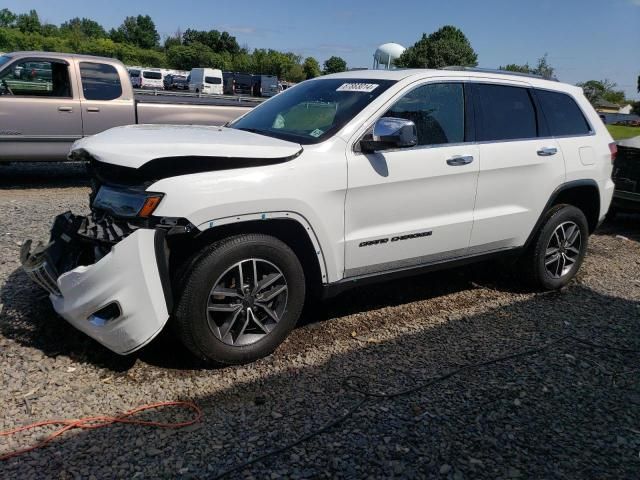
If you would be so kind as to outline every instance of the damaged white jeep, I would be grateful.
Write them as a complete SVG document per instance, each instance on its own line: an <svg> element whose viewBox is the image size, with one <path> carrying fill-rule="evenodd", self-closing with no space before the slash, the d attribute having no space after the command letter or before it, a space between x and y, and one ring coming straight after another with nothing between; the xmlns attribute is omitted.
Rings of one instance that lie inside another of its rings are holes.
<svg viewBox="0 0 640 480"><path fill-rule="evenodd" d="M70 323L118 354L129 354L150 342L172 318L182 341L196 356L225 364L253 361L274 351L296 324L306 299L317 294L332 295L354 285L507 254L516 255L521 274L539 288L556 289L570 282L585 256L588 237L608 210L613 190L611 175L615 146L594 110L577 87L541 79L479 70L397 70L342 73L304 82L276 96L224 127L142 125L116 128L74 143L69 158L87 161L92 181L89 217L65 213L56 218L48 245L24 243L20 257L27 274L48 291L55 310Z"/></svg>

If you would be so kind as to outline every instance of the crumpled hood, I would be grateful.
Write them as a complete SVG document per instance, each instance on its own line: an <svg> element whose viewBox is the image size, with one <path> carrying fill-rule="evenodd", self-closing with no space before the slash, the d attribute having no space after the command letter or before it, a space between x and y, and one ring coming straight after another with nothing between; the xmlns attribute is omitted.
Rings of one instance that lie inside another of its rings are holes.
<svg viewBox="0 0 640 480"><path fill-rule="evenodd" d="M185 157L203 158L210 157L213 163L217 157L224 160L237 159L264 159L266 164L278 159L283 159L296 156L302 149L300 144L231 128L212 126L184 125L132 125L113 128L93 136L84 138L75 142L71 150L71 156L76 152L85 151L98 161L120 166L138 169L152 160Z"/></svg>

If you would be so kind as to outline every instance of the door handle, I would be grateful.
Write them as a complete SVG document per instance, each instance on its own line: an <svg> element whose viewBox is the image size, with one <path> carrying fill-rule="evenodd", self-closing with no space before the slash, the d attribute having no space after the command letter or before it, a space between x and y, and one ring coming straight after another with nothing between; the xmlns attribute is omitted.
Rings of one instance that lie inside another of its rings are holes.
<svg viewBox="0 0 640 480"><path fill-rule="evenodd" d="M553 147L543 147L536 152L540 156L552 156L556 154L557 152L557 148Z"/></svg>
<svg viewBox="0 0 640 480"><path fill-rule="evenodd" d="M87 112L100 112L100 108L98 107L87 107Z"/></svg>
<svg viewBox="0 0 640 480"><path fill-rule="evenodd" d="M473 156L469 155L457 155L447 160L447 164L451 166L461 166L469 164L473 162Z"/></svg>
<svg viewBox="0 0 640 480"><path fill-rule="evenodd" d="M59 106L58 109L58 111L63 112L72 112L73 108L69 106Z"/></svg>

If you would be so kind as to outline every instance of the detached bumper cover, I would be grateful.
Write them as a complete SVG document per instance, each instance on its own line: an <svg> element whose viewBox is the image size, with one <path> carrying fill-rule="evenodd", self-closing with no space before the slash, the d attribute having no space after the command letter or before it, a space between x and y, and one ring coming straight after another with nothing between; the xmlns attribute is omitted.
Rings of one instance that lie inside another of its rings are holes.
<svg viewBox="0 0 640 480"><path fill-rule="evenodd" d="M46 286L40 281L36 281L48 290L55 311L78 329L118 354L126 354L135 351L149 342L161 331L169 317L170 306L168 302L166 275L164 232L157 230L140 228L112 247L111 251L94 264L86 266L79 266L56 277L55 267L51 268L55 261L50 253L54 248L60 248L61 241L52 237L52 243L30 254L28 245L22 255L25 271L35 280L33 271L40 272L44 269L47 273ZM47 288L53 279L55 288Z"/></svg>

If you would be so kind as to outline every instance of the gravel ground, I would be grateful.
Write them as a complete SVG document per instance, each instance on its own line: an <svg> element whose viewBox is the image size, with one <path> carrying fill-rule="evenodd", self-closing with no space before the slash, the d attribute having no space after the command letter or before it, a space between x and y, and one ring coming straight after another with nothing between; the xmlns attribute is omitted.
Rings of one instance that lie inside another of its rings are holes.
<svg viewBox="0 0 640 480"><path fill-rule="evenodd" d="M204 423L176 431L121 425L90 431L70 432L47 447L0 463L0 478L209 478L325 425L358 404L364 396L343 384L349 374L363 377L357 384L376 392L397 392L462 366L561 340L537 353L470 370L410 394L388 399L369 399L341 424L282 454L230 474L230 478L542 478L638 478L640 470L640 268L640 217L627 216L607 225L591 238L588 257L576 281L559 293L535 294L520 287L516 277L499 265L486 264L353 290L306 313L304 322L272 356L250 365L220 369L204 369L166 334L133 357L118 357L79 333L55 315L46 298L18 269L19 245L25 236L45 239L53 216L67 209L85 211L88 191L81 167L69 165L0 166L0 313L1 405L0 430L46 419L112 414L147 403L168 400L192 400L204 409ZM0 437L0 453L44 438L45 430L8 439ZM172 411L145 415L152 420L182 420L186 414ZM599 348L579 343L578 338L637 352Z"/></svg>

